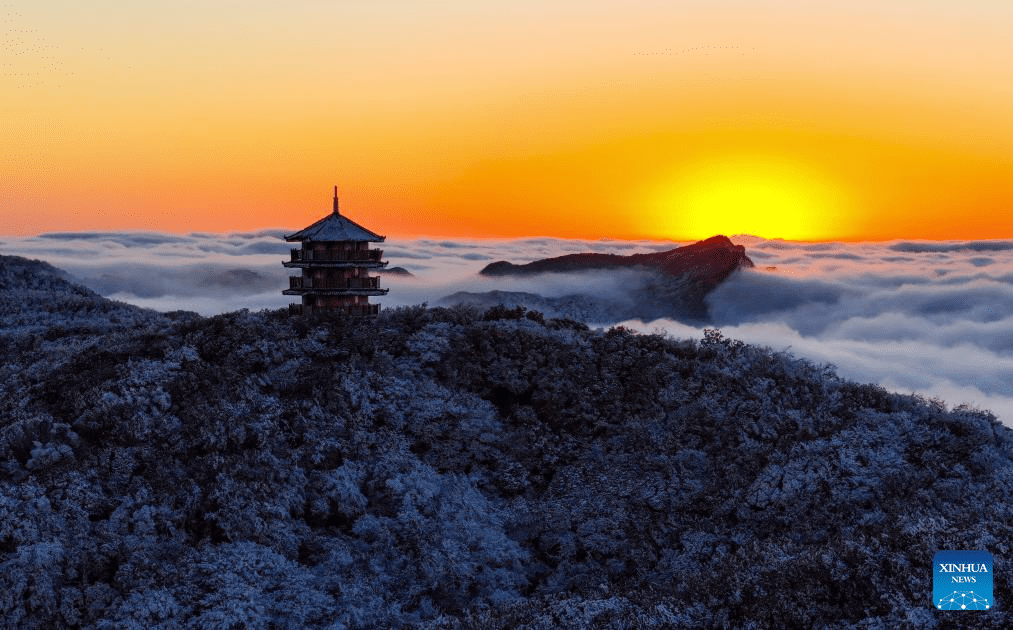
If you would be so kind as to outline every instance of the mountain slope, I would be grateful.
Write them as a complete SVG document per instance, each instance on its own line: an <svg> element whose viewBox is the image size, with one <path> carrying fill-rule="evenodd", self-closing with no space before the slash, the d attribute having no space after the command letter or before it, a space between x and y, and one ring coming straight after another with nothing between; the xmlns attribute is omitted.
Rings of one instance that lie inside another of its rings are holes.
<svg viewBox="0 0 1013 630"><path fill-rule="evenodd" d="M44 337L0 330L4 353L0 383L0 627L393 627L582 628L933 626L941 614L931 609L931 559L937 549L988 549L1002 562L1013 536L1013 434L986 412L963 408L948 412L938 403L841 380L827 367L725 339L713 330L701 343L603 330L521 309L415 308L390 310L374 321L309 321L275 312L240 312L209 318L180 313L115 324L92 336L56 326ZM1010 627L1011 578L995 574L996 609L973 618L983 627Z"/></svg>
<svg viewBox="0 0 1013 630"><path fill-rule="evenodd" d="M74 282L67 273L43 261L25 259L21 257L0 255L0 328L9 334L16 329L24 333L40 333L54 326L90 326L104 329L117 322L135 322L154 316L153 312L103 298L96 293Z"/></svg>

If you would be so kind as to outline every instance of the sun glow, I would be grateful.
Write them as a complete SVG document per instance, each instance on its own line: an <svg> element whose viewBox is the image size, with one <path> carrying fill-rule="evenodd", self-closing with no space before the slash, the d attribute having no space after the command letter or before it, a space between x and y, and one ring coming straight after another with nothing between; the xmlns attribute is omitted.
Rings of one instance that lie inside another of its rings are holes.
<svg viewBox="0 0 1013 630"><path fill-rule="evenodd" d="M816 240L847 239L856 226L849 226L844 218L848 210L843 188L816 168L796 160L777 156L751 154L707 159L682 166L675 175L663 184L653 203L661 227L677 239L700 239L719 234L750 234L767 238L781 238L789 240Z"/></svg>

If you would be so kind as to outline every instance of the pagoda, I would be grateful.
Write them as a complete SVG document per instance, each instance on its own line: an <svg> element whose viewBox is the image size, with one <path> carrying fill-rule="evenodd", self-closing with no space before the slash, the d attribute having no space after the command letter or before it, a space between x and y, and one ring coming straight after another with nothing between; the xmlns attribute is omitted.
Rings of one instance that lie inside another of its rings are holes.
<svg viewBox="0 0 1013 630"><path fill-rule="evenodd" d="M301 304L290 304L290 313L299 315L334 314L349 316L377 316L380 305L369 303L369 296L385 295L389 290L379 288L379 278L369 276L369 270L385 267L388 263L381 260L382 250L369 249L369 242L384 242L385 237L376 234L340 214L336 185L332 213L300 231L284 237L287 242L302 242L301 248L291 250L291 259L282 262L285 267L301 269L301 275L290 277L290 287L282 294L301 296Z"/></svg>

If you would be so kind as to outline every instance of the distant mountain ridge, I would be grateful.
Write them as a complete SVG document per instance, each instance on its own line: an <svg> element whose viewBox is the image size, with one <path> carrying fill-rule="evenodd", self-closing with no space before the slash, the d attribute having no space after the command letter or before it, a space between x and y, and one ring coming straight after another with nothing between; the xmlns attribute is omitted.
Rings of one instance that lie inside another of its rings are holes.
<svg viewBox="0 0 1013 630"><path fill-rule="evenodd" d="M612 299L581 294L548 297L529 292L493 290L485 292L457 292L442 298L438 301L438 305L468 305L484 310L499 305L509 307L522 307L540 312L550 317L565 318L596 324L649 316L646 306L643 302L636 304L628 300ZM656 310L657 317L671 315L672 305L666 304Z"/></svg>

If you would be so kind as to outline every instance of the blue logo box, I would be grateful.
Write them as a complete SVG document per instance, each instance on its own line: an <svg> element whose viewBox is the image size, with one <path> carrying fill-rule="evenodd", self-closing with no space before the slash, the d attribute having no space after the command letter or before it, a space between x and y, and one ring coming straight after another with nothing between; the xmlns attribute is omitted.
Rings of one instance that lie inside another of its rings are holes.
<svg viewBox="0 0 1013 630"><path fill-rule="evenodd" d="M975 550L961 551L957 550L937 551L933 560L933 607L939 610L989 610L994 606L993 593L993 556L987 551Z"/></svg>

